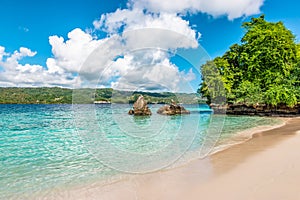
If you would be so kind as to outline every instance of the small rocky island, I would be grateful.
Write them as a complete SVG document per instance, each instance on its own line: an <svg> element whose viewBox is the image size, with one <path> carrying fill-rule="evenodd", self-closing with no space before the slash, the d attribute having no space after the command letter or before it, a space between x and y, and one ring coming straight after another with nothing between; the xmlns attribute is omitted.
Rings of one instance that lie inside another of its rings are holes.
<svg viewBox="0 0 300 200"><path fill-rule="evenodd" d="M186 114L190 114L190 111L186 110L183 106L179 105L175 102L172 99L171 104L167 105L162 106L164 107L159 108L157 112L158 114L167 115L177 115Z"/></svg>
<svg viewBox="0 0 300 200"><path fill-rule="evenodd" d="M128 114L130 115L141 116L147 116L152 114L151 111L147 105L147 103L142 95L140 95L137 100L133 105L133 109L129 110Z"/></svg>

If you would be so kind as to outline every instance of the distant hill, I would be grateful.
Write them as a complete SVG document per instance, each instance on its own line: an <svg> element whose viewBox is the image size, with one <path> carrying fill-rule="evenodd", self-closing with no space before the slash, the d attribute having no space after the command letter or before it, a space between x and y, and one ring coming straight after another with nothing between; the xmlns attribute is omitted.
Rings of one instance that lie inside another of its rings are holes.
<svg viewBox="0 0 300 200"><path fill-rule="evenodd" d="M7 88L0 88L0 104L71 104L72 102L77 103L133 103L137 99L139 95L143 95L146 100L151 104L170 103L172 99L179 103L191 104L200 103L205 103L206 100L201 98L199 94L163 92L161 93L141 92L137 91L124 91L114 90L110 88L96 89L87 88L83 89L71 89L55 87L26 88L13 87L9 87Z"/></svg>

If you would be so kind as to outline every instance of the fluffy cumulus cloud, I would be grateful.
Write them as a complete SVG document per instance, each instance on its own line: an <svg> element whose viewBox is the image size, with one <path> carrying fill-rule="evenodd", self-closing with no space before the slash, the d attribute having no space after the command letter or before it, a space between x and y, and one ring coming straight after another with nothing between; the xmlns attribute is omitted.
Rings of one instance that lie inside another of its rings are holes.
<svg viewBox="0 0 300 200"><path fill-rule="evenodd" d="M99 40L95 39L89 34L77 28L69 32L67 40L62 37L56 36L49 36L49 42L52 48L53 57L48 58L44 66L33 64L20 64L21 60L26 57L34 57L38 52L34 52L27 48L22 47L12 53L6 52L4 47L0 46L0 84L3 86L54 86L75 87L81 84L80 76L74 75L79 72L83 64L87 58L104 40Z"/></svg>
<svg viewBox="0 0 300 200"><path fill-rule="evenodd" d="M161 90L178 91L179 86L182 82L188 80L181 78L185 76L190 76L189 80L196 77L191 69L187 75L174 64L170 62L170 58L173 54L170 52L175 52L179 48L197 48L200 34L191 28L189 22L183 19L175 13L147 13L142 9L134 7L126 9L118 9L114 12L101 15L100 19L93 22L95 29L103 31L111 35L119 35L123 41L121 44L122 54L122 58L119 58L113 62L102 72L98 82L112 80L111 87L118 89L131 90L138 90L157 91Z"/></svg>
<svg viewBox="0 0 300 200"><path fill-rule="evenodd" d="M49 70L44 67L40 65L20 64L20 60L26 57L31 57L35 56L37 52L34 52L27 48L23 47L17 50L12 53L5 52L5 48L0 45L0 65L1 69L0 74L0 86L22 86L26 87L35 86L61 86L70 87L70 85L76 84L80 83L77 77L73 77L67 73L53 73L53 71Z"/></svg>
<svg viewBox="0 0 300 200"><path fill-rule="evenodd" d="M171 91L175 92L179 91L178 85L183 82L189 81L195 78L192 69L187 73L180 71L176 65L172 64L166 55L169 53L159 50L142 50L144 51L131 52L123 57L118 59L110 66L108 74L114 74L115 77L121 77L110 84L114 88L128 90L160 91Z"/></svg>
<svg viewBox="0 0 300 200"><path fill-rule="evenodd" d="M60 69L60 68L65 70L69 72L79 72L80 68L89 55L101 44L102 40L98 40L94 39L91 35L85 32L78 28L77 28L68 33L68 39L65 41L63 37L55 36L49 36L49 42L52 47L52 51L54 58L48 58L47 65L50 69L55 71Z"/></svg>
<svg viewBox="0 0 300 200"><path fill-rule="evenodd" d="M3 57L3 55L4 57L6 53L5 52L5 48L1 46L0 47L0 63L2 61Z"/></svg>
<svg viewBox="0 0 300 200"><path fill-rule="evenodd" d="M202 12L216 17L225 15L230 19L240 18L239 17L252 15L260 12L260 8L263 4L264 0L204 0L162 0L131 0L130 2L131 6L137 8L141 9L145 9L151 12L159 13L163 12L170 13L177 13L181 14Z"/></svg>
<svg viewBox="0 0 300 200"><path fill-rule="evenodd" d="M151 38L154 40L160 41L162 47L166 48L173 47L173 48L184 47L188 48L193 47L193 48L197 47L198 42L197 41L200 35L195 30L191 29L189 22L183 19L176 14L165 13L153 14L146 13L141 9L125 9L121 10L119 9L112 13L103 14L99 20L94 21L94 25L96 29L100 29L109 33L110 34L115 34L120 32L121 29L124 32L132 31L140 29L148 29L146 37L148 37L144 39L145 42ZM171 31L178 35L180 34L182 38L185 37L190 40L184 40L187 42L181 46L169 46L178 42L178 38L166 37L166 35L172 34ZM157 30L155 36L150 29L157 29L167 30L170 32L167 34L161 30L160 34Z"/></svg>

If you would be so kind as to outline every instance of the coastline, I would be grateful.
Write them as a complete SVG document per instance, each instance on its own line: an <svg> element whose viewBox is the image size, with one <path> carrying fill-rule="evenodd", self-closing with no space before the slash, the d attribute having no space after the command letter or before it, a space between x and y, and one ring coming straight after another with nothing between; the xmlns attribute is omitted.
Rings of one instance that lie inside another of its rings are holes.
<svg viewBox="0 0 300 200"><path fill-rule="evenodd" d="M92 185L75 188L65 191L59 191L59 195L64 197L64 199L184 199L199 199L200 196L204 198L213 199L245 199L246 196L250 199L298 199L296 187L299 184L295 184L292 188L288 187L280 188L285 181L295 181L300 179L300 173L294 170L300 165L300 155L296 154L300 144L300 117L297 118L285 119L283 123L272 128L257 129L255 133L252 131L252 137L246 141L221 150L203 159L191 161L180 167L142 175L130 175L119 181L106 185L96 183ZM244 135L249 133L249 130L239 133ZM259 185L263 185L267 189L260 189ZM279 182L275 181L278 178L283 180ZM280 198L275 197L280 193ZM280 176L283 174L287 176Z"/></svg>
<svg viewBox="0 0 300 200"><path fill-rule="evenodd" d="M221 140L218 141L216 145L216 148L211 152L209 156L212 156L217 153L220 152L224 151L236 145L238 145L246 142L252 139L257 134L258 134L285 126L287 122L294 118L281 117L277 117L274 119L277 119L281 121L281 123L273 125L267 125L259 126L244 130L236 133L232 136L228 138Z"/></svg>

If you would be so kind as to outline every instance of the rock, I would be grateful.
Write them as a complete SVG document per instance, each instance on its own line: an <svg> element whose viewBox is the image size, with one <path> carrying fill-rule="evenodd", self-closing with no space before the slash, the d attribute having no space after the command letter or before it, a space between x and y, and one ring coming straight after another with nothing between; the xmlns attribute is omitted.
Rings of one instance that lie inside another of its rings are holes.
<svg viewBox="0 0 300 200"><path fill-rule="evenodd" d="M210 107L214 112L214 114L226 114L226 112L228 109L228 105L221 105L212 103L211 105L210 103Z"/></svg>
<svg viewBox="0 0 300 200"><path fill-rule="evenodd" d="M226 106L226 109L221 110L224 112L225 110L225 113L220 113L217 106L212 106L212 110L213 108L215 114L239 115L252 115L263 116L284 117L291 117L300 116L300 105L296 105L295 107L291 108L288 107L284 105L273 106L261 105L256 105L235 104L231 104Z"/></svg>
<svg viewBox="0 0 300 200"><path fill-rule="evenodd" d="M164 107L159 108L157 112L158 114L167 115L175 115L180 114L178 115L185 114L190 114L190 112L184 108L184 107L177 104L176 104L172 99L171 104L167 105L162 106Z"/></svg>
<svg viewBox="0 0 300 200"><path fill-rule="evenodd" d="M141 95L140 95L137 100L133 105L133 109L129 110L128 114L131 115L136 115L141 116L150 115L152 114L151 111L147 105L147 102L145 101L143 96Z"/></svg>
<svg viewBox="0 0 300 200"><path fill-rule="evenodd" d="M134 113L134 111L132 109L128 111L129 116L130 115L133 115Z"/></svg>

